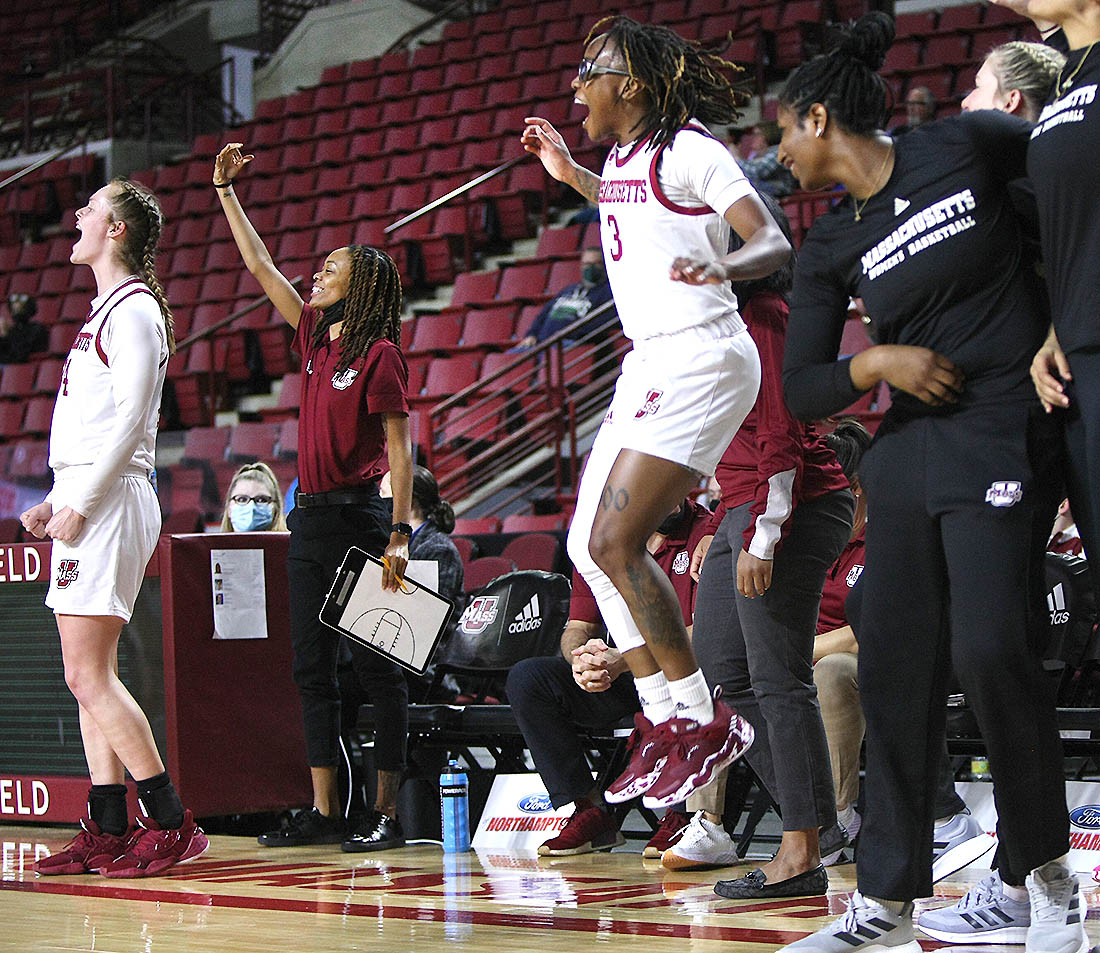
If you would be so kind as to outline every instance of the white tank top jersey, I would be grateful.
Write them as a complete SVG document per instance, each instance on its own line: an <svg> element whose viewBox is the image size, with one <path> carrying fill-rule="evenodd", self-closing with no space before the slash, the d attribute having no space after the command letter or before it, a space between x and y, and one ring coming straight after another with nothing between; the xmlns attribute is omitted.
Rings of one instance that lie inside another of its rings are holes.
<svg viewBox="0 0 1100 953"><path fill-rule="evenodd" d="M647 339L709 322L724 315L736 316L740 331L745 328L737 313L737 301L729 283L692 286L668 278L673 259L683 256L712 261L729 253L731 230L723 215L737 201L755 190L725 146L711 135L703 124L693 119L658 150L651 147L652 136L611 149L603 168L599 193L602 238L608 275L625 335L633 340Z"/></svg>
<svg viewBox="0 0 1100 953"><path fill-rule="evenodd" d="M92 300L89 316L78 333L65 362L51 426L49 464L56 474L68 467L87 468L74 485L67 482L65 503L87 518L114 482L126 471L150 473L154 467L155 440L168 355L167 336L157 300L145 283L133 275Z"/></svg>

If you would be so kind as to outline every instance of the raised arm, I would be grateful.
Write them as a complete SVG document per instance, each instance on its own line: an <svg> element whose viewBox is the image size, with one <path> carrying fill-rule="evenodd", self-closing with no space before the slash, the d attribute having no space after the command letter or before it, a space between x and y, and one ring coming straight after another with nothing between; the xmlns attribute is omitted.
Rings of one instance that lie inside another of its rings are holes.
<svg viewBox="0 0 1100 953"><path fill-rule="evenodd" d="M247 217L234 192L232 182L244 167L254 156L241 154L242 143L229 143L219 153L214 162L213 181L236 243L248 270L258 281L281 315L292 327L297 328L303 306L303 299L285 277L277 270L267 248Z"/></svg>
<svg viewBox="0 0 1100 953"><path fill-rule="evenodd" d="M562 137L548 121L537 117L529 117L524 120L526 124L521 140L522 148L538 157L548 172L556 179L572 187L585 198L594 203L598 203L601 177L575 163Z"/></svg>

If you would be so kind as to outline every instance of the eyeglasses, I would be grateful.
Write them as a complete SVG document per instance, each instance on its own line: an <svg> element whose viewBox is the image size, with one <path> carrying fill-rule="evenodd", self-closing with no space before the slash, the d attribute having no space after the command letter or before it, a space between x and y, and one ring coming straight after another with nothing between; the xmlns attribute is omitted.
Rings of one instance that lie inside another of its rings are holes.
<svg viewBox="0 0 1100 953"><path fill-rule="evenodd" d="M600 65L593 60L585 58L581 62L577 74L577 78L579 82L584 83L589 81L597 75L606 74L629 76L629 72Z"/></svg>
<svg viewBox="0 0 1100 953"><path fill-rule="evenodd" d="M264 505L274 503L273 497L266 495L249 496L247 495L235 495L229 498L232 503L243 505L251 502L252 503Z"/></svg>

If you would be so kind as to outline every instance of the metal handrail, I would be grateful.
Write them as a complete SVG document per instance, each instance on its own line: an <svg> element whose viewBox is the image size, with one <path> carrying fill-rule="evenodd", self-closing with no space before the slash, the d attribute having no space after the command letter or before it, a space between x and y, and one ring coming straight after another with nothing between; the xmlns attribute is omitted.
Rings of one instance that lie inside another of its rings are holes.
<svg viewBox="0 0 1100 953"><path fill-rule="evenodd" d="M82 145L87 145L88 126L83 131L68 144L52 153L36 161L0 182L0 190L14 184L26 176L58 159Z"/></svg>

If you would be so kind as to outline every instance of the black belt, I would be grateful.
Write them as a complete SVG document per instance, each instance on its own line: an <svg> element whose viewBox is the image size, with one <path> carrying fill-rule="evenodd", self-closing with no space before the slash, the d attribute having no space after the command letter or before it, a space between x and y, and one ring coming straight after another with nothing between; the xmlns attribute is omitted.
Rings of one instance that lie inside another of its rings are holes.
<svg viewBox="0 0 1100 953"><path fill-rule="evenodd" d="M352 488L314 493L295 492L295 506L303 508L307 508L326 505L337 505L365 503L377 498L379 494L377 485L371 484L360 488Z"/></svg>

